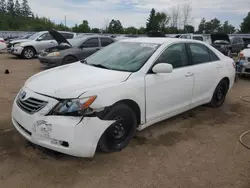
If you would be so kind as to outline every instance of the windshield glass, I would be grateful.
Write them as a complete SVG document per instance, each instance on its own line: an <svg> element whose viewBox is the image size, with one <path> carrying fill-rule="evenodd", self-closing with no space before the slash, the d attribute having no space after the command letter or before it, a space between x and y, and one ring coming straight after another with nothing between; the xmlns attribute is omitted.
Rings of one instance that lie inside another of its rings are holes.
<svg viewBox="0 0 250 188"><path fill-rule="evenodd" d="M95 66L104 67L108 69L121 71L134 72L138 71L146 62L157 49L160 45L159 44L149 43L126 42L116 42L104 48L98 52L86 59L86 64L92 65Z"/></svg>
<svg viewBox="0 0 250 188"><path fill-rule="evenodd" d="M42 34L39 32L37 33L36 33L32 35L27 39L32 40L33 40L40 36Z"/></svg>

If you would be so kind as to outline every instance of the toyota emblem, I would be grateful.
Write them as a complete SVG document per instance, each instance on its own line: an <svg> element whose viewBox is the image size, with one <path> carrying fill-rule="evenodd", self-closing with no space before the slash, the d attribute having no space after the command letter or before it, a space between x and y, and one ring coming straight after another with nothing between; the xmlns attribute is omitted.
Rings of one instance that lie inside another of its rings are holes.
<svg viewBox="0 0 250 188"><path fill-rule="evenodd" d="M26 96L26 92L24 91L22 91L19 96L20 99L23 100L24 100Z"/></svg>

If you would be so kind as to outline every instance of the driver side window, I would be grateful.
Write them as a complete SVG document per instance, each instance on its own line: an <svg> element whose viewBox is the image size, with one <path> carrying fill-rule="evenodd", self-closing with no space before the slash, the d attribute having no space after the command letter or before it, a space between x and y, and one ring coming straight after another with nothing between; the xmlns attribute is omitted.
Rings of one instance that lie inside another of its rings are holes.
<svg viewBox="0 0 250 188"><path fill-rule="evenodd" d="M53 37L48 33L46 33L42 35L38 38L42 38L41 39L40 41L53 40Z"/></svg>
<svg viewBox="0 0 250 188"><path fill-rule="evenodd" d="M188 65L188 59L186 47L184 43L178 43L180 44L175 44L169 47L162 53L158 59L157 58L156 64L161 63L168 63L170 64L175 68L183 67Z"/></svg>

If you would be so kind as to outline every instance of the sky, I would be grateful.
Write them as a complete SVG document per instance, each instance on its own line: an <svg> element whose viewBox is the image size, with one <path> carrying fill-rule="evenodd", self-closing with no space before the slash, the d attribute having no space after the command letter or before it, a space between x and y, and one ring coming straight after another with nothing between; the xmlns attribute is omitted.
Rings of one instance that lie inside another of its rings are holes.
<svg viewBox="0 0 250 188"><path fill-rule="evenodd" d="M184 5L189 3L192 8L190 23L197 28L203 16L207 20L213 19L215 17L222 21L228 20L230 24L231 24L238 28L243 19L250 10L250 0L29 0L29 4L33 12L40 16L44 16L57 23L64 22L65 14L67 19L66 25L72 27L75 23L79 24L84 20L88 20L90 27L104 28L109 22L112 19L120 20L124 28L125 27L133 26L138 27L145 26L146 20L148 17L151 9L154 8L158 11L165 12L171 15L171 10L175 7L179 6L181 10Z"/></svg>

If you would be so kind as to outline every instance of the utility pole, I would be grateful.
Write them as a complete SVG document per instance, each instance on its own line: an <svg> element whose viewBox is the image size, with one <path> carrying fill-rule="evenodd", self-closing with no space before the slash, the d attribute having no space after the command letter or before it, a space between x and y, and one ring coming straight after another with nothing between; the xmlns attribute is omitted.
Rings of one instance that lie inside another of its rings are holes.
<svg viewBox="0 0 250 188"><path fill-rule="evenodd" d="M65 16L65 32L66 30L66 14Z"/></svg>

